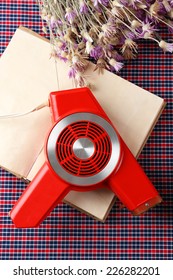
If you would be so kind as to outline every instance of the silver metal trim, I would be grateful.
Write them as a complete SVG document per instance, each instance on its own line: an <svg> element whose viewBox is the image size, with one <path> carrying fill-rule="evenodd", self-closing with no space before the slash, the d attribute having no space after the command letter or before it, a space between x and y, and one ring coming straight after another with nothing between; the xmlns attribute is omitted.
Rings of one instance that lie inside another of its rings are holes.
<svg viewBox="0 0 173 280"><path fill-rule="evenodd" d="M95 148L94 149L94 144L89 138L85 137L82 137L78 139L73 143L73 148L72 146L73 152L77 158L82 159L84 160L89 158L93 155Z"/></svg>
<svg viewBox="0 0 173 280"><path fill-rule="evenodd" d="M47 145L47 151L48 159L53 169L56 173L59 176L65 181L73 185L82 186L88 186L96 184L102 181L108 177L112 173L116 166L119 160L120 154L120 143L116 132L110 123L103 118L95 114L89 113L74 113L64 118L57 123L53 128L48 138ZM60 134L64 128L73 123L79 121L83 121L90 121L97 124L103 128L107 133L109 135L112 147L112 152L108 164L98 173L92 176L85 177L77 176L71 174L66 171L60 164L57 159L56 154L56 146L57 140Z"/></svg>

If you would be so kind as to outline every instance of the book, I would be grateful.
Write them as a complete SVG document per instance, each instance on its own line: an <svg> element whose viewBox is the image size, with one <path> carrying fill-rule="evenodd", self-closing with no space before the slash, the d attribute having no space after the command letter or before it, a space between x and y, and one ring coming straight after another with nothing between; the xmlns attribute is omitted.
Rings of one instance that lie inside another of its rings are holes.
<svg viewBox="0 0 173 280"><path fill-rule="evenodd" d="M51 47L48 40L28 29L20 26L16 31L0 60L0 116L4 115L18 113L24 113L47 101L50 92L60 90L69 89L74 87L73 82L68 77L68 64L61 61L55 62L54 58L50 58ZM86 73L90 83L94 85L92 91L96 98L107 114L132 152L135 157L138 157L159 117L165 105L165 103L163 99L149 92L106 70L100 76L94 69L94 64L90 63L89 67ZM0 133L4 136L0 138L0 166L20 178L31 181L43 163L45 159L43 148L45 139L48 132L52 126L49 108L45 107L40 110L27 115L16 118L0 119ZM72 191L65 197L64 202L101 221L105 220L115 200L114 194L109 189L101 189L96 191L84 192L80 192Z"/></svg>

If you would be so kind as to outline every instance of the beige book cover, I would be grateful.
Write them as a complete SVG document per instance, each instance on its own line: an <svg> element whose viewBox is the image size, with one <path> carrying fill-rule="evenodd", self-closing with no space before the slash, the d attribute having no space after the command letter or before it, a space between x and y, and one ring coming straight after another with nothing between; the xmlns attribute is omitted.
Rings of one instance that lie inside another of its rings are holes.
<svg viewBox="0 0 173 280"><path fill-rule="evenodd" d="M4 115L18 113L24 113L30 110L48 100L48 96L51 91L73 88L73 83L67 76L68 68L68 64L57 60L56 68L54 59L50 57L51 48L48 40L45 39L28 29L20 26L16 31L8 46L0 59L0 116ZM133 84L105 70L103 76L93 71L94 65L90 63L90 67L86 74L93 87L93 93L107 114L136 158L141 151L164 107L164 100ZM0 119L0 166L19 177L31 180L44 162L44 157L43 148L45 137L51 126L51 122L49 108L45 108L27 115L16 118ZM73 191L65 197L64 202L69 204L101 221L105 220L115 200L114 194L105 188L100 190L82 193ZM58 85L56 71L58 72L59 88Z"/></svg>

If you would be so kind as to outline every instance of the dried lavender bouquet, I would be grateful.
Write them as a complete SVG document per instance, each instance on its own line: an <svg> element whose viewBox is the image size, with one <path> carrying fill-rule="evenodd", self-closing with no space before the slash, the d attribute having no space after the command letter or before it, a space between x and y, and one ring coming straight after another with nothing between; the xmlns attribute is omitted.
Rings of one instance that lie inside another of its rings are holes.
<svg viewBox="0 0 173 280"><path fill-rule="evenodd" d="M65 62L70 61L69 77L75 79L77 85L82 86L87 85L87 80L84 73L88 65L88 59L94 60L96 64L95 70L98 70L99 73L106 69L118 72L123 66L123 61L136 58L138 50L137 40L141 39L152 40L165 52L173 52L173 44L160 39L159 32L163 25L167 26L171 34L173 30L173 0L120 0L74 0L70 1L66 0L38 0L41 16L43 23L43 30L46 34L49 29L52 46L53 44L52 56L62 59Z"/></svg>

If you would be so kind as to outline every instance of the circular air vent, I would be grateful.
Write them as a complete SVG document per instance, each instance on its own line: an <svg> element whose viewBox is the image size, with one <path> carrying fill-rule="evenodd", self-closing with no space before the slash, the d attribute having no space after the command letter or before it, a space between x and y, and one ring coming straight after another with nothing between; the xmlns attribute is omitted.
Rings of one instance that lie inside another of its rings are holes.
<svg viewBox="0 0 173 280"><path fill-rule="evenodd" d="M96 184L107 178L113 171L119 162L120 154L120 145L118 137L112 125L105 119L95 114L89 113L74 113L58 121L51 131L47 141L47 154L49 163L58 176L70 184L81 186L88 186Z"/></svg>
<svg viewBox="0 0 173 280"><path fill-rule="evenodd" d="M97 124L93 122L85 121L79 121L69 125L63 130L58 138L57 143L57 157L59 162L64 169L68 172L74 175L79 176L91 176L100 172L107 164L110 158L111 152L111 142L109 137L106 131Z"/></svg>

